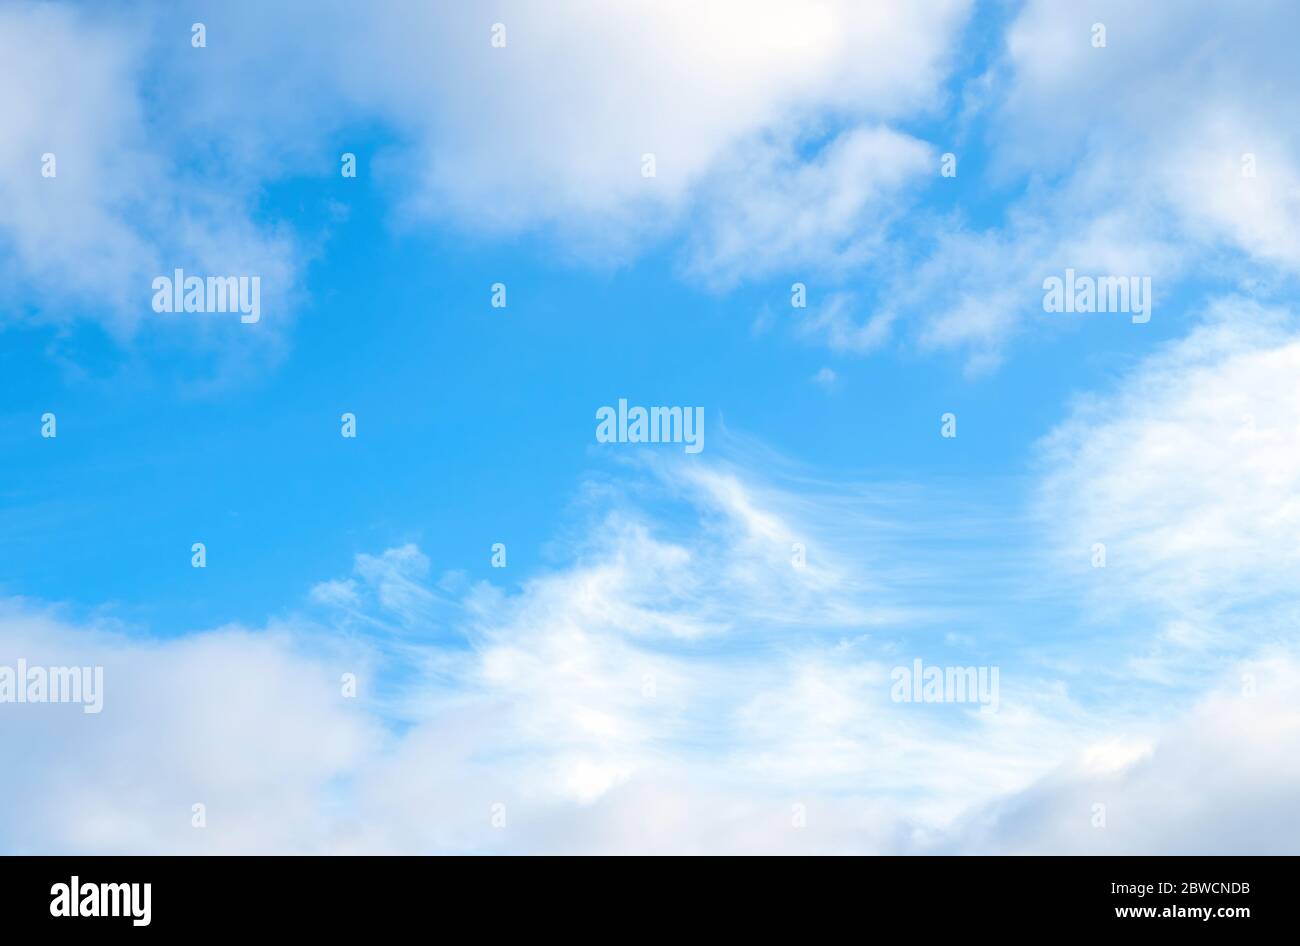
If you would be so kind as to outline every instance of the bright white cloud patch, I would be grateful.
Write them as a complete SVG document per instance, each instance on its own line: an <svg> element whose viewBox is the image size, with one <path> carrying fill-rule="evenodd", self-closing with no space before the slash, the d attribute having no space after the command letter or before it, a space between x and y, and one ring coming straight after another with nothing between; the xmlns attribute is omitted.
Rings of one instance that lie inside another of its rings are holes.
<svg viewBox="0 0 1300 946"><path fill-rule="evenodd" d="M1208 323L1146 362L1111 395L1084 400L1073 418L1058 428L1046 444L1052 469L1044 487L1043 512L1052 521L1063 556L1086 570L1094 541L1106 544L1108 588L1120 582L1132 598L1183 611L1214 611L1296 597L1299 587L1293 579L1300 564L1300 453L1295 448L1300 429L1300 398L1294 381L1300 372L1300 343L1289 317L1234 298L1217 304Z"/></svg>
<svg viewBox="0 0 1300 946"><path fill-rule="evenodd" d="M1226 668L1220 686L1160 736L1147 742L1106 742L1027 790L969 813L949 831L929 839L922 849L932 852L993 854L1180 855L1212 854L1291 855L1300 843L1300 816L1294 804L1300 776L1300 669L1293 655L1275 654Z"/></svg>
<svg viewBox="0 0 1300 946"><path fill-rule="evenodd" d="M102 666L104 683L102 712L86 716L78 705L4 703L0 748L6 758L22 760L24 775L0 786L0 835L7 850L24 853L107 851L137 853L325 850L333 847L333 803L342 782L358 773L379 744L380 729L351 702L339 698L341 673L364 670L363 658L341 641L308 640L301 631L274 625L257 631L226 628L173 640L139 638L110 627L81 626L9 600L0 613L0 662L10 666L20 656L32 666ZM207 828L192 827L195 804L206 806Z"/></svg>
<svg viewBox="0 0 1300 946"><path fill-rule="evenodd" d="M103 712L40 703L0 705L0 754L31 774L0 786L0 848L24 852L481 852L1293 852L1300 843L1300 716L1294 635L1300 613L1300 337L1293 314L1232 297L1184 337L1146 348L1109 391L1082 396L1044 442L1034 503L1050 554L1043 567L1008 502L970 514L985 484L961 478L962 506L937 488L830 484L765 454L732 461L726 434L697 462L629 463L584 491L586 522L565 521L546 568L477 583L431 566L432 544L369 548L321 582L280 590L302 613L163 638L16 599L0 600L0 661L104 668ZM497 239L539 234L558 257L623 261L671 242L667 269L718 293L780 275L777 302L798 278L809 305L790 314L791 335L847 356L876 353L894 338L963 353L974 373L997 366L1014 334L1043 326L1043 278L1065 272L1152 277L1158 307L1146 339L1171 337L1185 308L1166 303L1198 279L1273 293L1300 268L1300 111L1289 91L1299 78L1286 5L1024 3L954 106L947 83L963 63L968 2L571 2L551 4L316 4L310 13L252 1L212 9L203 50L167 19L49 3L0 9L0 263L8 319L98 319L120 340L140 336L156 274L260 275L265 337L277 338L294 281L319 234L281 228L260 213L266 189L336 184L341 140L373 144L359 165L403 225ZM968 701L900 702L892 672L917 660L1001 670L997 709ZM412 422L372 400L383 453L348 471L377 471L427 432L476 428L469 410L452 425ZM776 399L843 404L867 385L810 360ZM286 431L252 391L228 423ZM365 390L363 366L333 359L337 394ZM193 322L202 342L239 329L234 320ZM682 344L681 379L717 348ZM297 405L336 447L329 409ZM287 449L261 476L322 457ZM49 529L44 507L14 516L18 529ZM987 417L960 409L964 450ZM960 151L961 179L938 176L946 149ZM177 463L196 496L227 496ZM452 309L413 279L411 299ZM421 388L400 375L378 400ZM88 429L67 417L58 449ZM626 338L594 339L592 351L619 352ZM845 441L887 428L844 425ZM13 423L35 437L37 411ZM872 396L894 396L883 371Z"/></svg>

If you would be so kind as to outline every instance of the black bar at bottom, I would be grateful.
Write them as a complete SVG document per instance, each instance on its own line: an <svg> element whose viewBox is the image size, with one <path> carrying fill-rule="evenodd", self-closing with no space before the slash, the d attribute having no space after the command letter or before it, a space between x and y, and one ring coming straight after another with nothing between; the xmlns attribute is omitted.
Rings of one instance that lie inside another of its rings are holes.
<svg viewBox="0 0 1300 946"><path fill-rule="evenodd" d="M344 857L9 857L0 859L0 909L7 931L59 932L61 926L89 935L114 929L134 935L316 930L329 935L409 930L412 923L455 919L473 931L588 932L603 935L636 929L670 935L677 920L734 934L747 928L765 931L878 930L900 923L922 933L1070 930L1201 931L1221 937L1293 928L1295 859L1270 857L1158 857L770 858L629 859L567 858L544 864L536 858ZM461 935L444 926L426 929L433 936Z"/></svg>

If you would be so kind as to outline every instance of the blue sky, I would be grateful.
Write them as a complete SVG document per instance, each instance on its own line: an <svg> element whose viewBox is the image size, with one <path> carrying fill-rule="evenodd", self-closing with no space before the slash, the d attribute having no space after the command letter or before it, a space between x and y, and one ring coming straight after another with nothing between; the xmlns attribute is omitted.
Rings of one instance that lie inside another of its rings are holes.
<svg viewBox="0 0 1300 946"><path fill-rule="evenodd" d="M936 3L640 6L602 15L590 4L258 9L256 4L2 5L0 47L8 66L0 221L0 596L0 665L19 655L107 667L102 716L5 706L15 747L53 731L74 746L110 738L100 789L74 786L54 759L8 800L29 819L0 823L9 850L670 850L1170 852L1294 847L1293 811L1230 802L1220 776L1182 760L1211 757L1274 800L1297 773L1257 771L1256 745L1294 737L1294 427L1300 154L1292 120L1295 65L1276 39L1285 5L1258 3L1238 21L1212 5ZM151 279L179 267L196 274L261 274L263 318L151 311ZM891 703L889 671L913 662L1001 669L999 709ZM706 447L597 443L595 410L618 403L703 407ZM1043 280L1065 272L1152 277L1154 314L1044 312ZM191 745L200 732L212 743L147 776L156 746ZM1187 793L1189 813L1153 815L1168 790ZM58 805L91 805L100 822L46 816ZM358 697L339 700L340 673L361 677ZM190 826L194 802L214 811L212 828ZM191 568L191 543L206 543L207 567ZM357 415L357 438L340 437L342 413ZM794 542L808 547L807 568L789 565ZM807 286L807 308L791 307L791 284ZM342 154L357 155L357 177L340 176ZM57 438L40 436L44 413L57 415Z"/></svg>

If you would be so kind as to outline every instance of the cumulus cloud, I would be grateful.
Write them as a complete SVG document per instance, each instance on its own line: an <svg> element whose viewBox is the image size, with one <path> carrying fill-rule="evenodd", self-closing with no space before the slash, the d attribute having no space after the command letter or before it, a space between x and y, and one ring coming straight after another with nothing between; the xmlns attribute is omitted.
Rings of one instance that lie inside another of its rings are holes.
<svg viewBox="0 0 1300 946"><path fill-rule="evenodd" d="M1116 852L1296 850L1294 799L1296 743L1295 607L1300 347L1291 315L1237 300L1221 303L1195 332L1145 361L1113 391L1082 399L1045 443L1038 507L1053 550L1101 630L1046 655L1031 625L985 639L935 631L949 585L980 580L957 523L920 502L722 463L642 468L590 493L590 519L553 568L512 587L435 575L416 545L368 551L306 592L301 613L179 637L157 637L14 600L0 609L0 652L43 664L105 667L105 709L6 704L0 750L31 773L0 788L0 842L14 851L894 851ZM58 319L83 301L124 338L139 327L150 277L175 265L293 279L302 247L257 220L258 185L308 168L329 175L350 126L378 122L395 142L370 163L406 219L499 235L554 229L581 251L626 256L669 232L686 233L682 271L719 289L793 265L847 283L880 262L889 226L936 150L898 127L935 106L967 4L821 3L502 5L498 8L322 5L307 22L261 3L213 10L208 50L77 7L14 5L0 11L0 59L17 75L44 78L0 119L7 277ZM1222 249L1235 276L1293 272L1298 260L1296 126L1264 111L1258 83L1294 87L1294 56L1267 17L1283 10L1109 6L1079 14L1055 4L1026 3L983 87L1008 93L988 115L999 140L990 163L1027 189L1003 221L975 226L958 217L926 221L927 261L886 282L871 307L847 284L823 293L796 331L841 353L875 350L911 315L922 347L961 347L988 368L1040 298L1042 277L1069 267L1179 279ZM947 653L1003 665L1000 711L892 702L889 671L942 640ZM179 159L181 141L226 131L205 171ZM1095 19L1109 27L1105 50L1088 43ZM58 155L58 178L39 176L44 151ZM1106 544L1107 568L1090 568L1093 544ZM191 828L192 805L206 805L208 828ZM491 23L505 23L507 46L491 46ZM1211 29L1238 42L1197 43Z"/></svg>
<svg viewBox="0 0 1300 946"><path fill-rule="evenodd" d="M90 716L73 704L5 704L0 741L6 758L22 761L22 776L5 780L0 835L7 850L21 853L107 851L142 853L320 850L330 846L330 810L341 781L354 774L381 737L375 723L340 697L341 673L362 670L362 658L339 641L308 640L300 631L274 624L256 631L234 627L168 640L143 638L108 625L84 625L22 602L6 601L0 616L0 650L8 667L20 656L31 666L103 667L103 710ZM191 827L195 804L205 805L208 829Z"/></svg>

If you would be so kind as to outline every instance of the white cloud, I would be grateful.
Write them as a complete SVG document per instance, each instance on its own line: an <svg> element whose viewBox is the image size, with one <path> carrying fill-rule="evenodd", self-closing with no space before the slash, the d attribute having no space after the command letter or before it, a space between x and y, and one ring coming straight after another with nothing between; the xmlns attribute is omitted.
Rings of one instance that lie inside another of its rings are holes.
<svg viewBox="0 0 1300 946"><path fill-rule="evenodd" d="M1146 361L1110 395L1085 399L1045 444L1049 468L1041 499L1043 516L1051 521L1062 558L1087 571L1093 542L1106 544L1105 595L1124 589L1127 599L1167 607L1176 615L1210 615L1243 605L1296 602L1300 523L1300 459L1294 446L1300 433L1300 403L1294 380L1300 370L1300 341L1289 316L1234 298L1216 304L1207 323Z"/></svg>
<svg viewBox="0 0 1300 946"><path fill-rule="evenodd" d="M1189 229L1191 240L1230 245L1262 261L1294 271L1300 266L1300 140L1293 97L1264 91L1295 88L1300 76L1284 27L1296 19L1292 5L1267 1L1237 12L1208 1L1175 6L1103 2L1080 10L1040 1L1027 4L1009 31L1006 67L1011 77L999 116L1009 155L1035 170L1060 168L1080 156L1108 167L1111 187L1127 196L1130 204L1155 203ZM1092 22L1105 23L1108 47L1094 50L1090 43ZM1243 155L1256 156L1257 177L1243 178Z"/></svg>
<svg viewBox="0 0 1300 946"><path fill-rule="evenodd" d="M797 154L793 141L783 146L767 143L747 144L704 185L709 194L700 220L693 222L689 271L716 285L725 286L769 272L840 272L865 264L881 247L889 225L901 210L899 192L936 167L930 148L918 140L884 128L855 128L842 133L812 157Z"/></svg>
<svg viewBox="0 0 1300 946"><path fill-rule="evenodd" d="M925 154L921 144L883 125L937 107L948 56L971 6L966 0L938 0L925 6L818 0L793 6L774 0L724 0L706 5L640 0L611 6L592 0L556 3L499 2L490 8L401 2L363 10L350 3L318 4L309 20L265 3L229 3L207 17L209 45L200 58L174 48L174 37L156 35L162 69L170 78L160 106L187 135L220 131L228 160L244 174L270 177L320 164L320 152L345 139L345 129L376 123L391 132L395 144L382 153L361 155L364 168L386 184L406 223L436 222L491 236L538 229L563 235L560 247L590 258L626 258L679 227L695 239L686 265L697 277L721 284L760 274L794 250L798 265L842 263L859 257ZM851 128L812 157L795 153L836 125ZM726 217L737 212L762 229L746 242ZM506 27L506 47L491 46L493 23ZM655 177L641 174L646 154L655 155ZM710 222L696 234L693 220L702 213ZM744 253L759 253L747 268Z"/></svg>
<svg viewBox="0 0 1300 946"><path fill-rule="evenodd" d="M236 180L197 179L183 171L175 155L158 145L156 118L145 106L142 67L150 47L139 34L74 7L17 3L0 10L0 60L9 77L0 104L0 200L6 208L0 226L4 273L11 301L36 299L32 307L41 317L61 320L87 316L98 319L121 338L129 338L147 320L163 324L150 307L153 278L181 267L191 274L261 275L264 320L253 334L263 345L283 328L299 253L282 235L253 223L249 201ZM237 318L222 326L206 321L197 334L246 347L250 332L233 332ZM55 177L42 177L43 154L54 154ZM170 328L155 331L176 340L174 317Z"/></svg>
<svg viewBox="0 0 1300 946"><path fill-rule="evenodd" d="M1288 4L1267 2L1239 12L1208 1L1177 5L1104 2L1080 6L1035 0L1024 5L1008 28L1004 52L985 74L968 83L962 126L979 130L954 146L959 154L979 152L983 186L1009 201L992 223L977 222L960 207L951 216L920 222L915 235L922 262L890 277L877 311L903 321L922 347L964 351L974 372L997 366L1010 340L1023 333L1056 330L1041 310L1042 279L1070 267L1081 273L1152 276L1158 308L1188 279L1218 279L1221 285L1263 283L1300 274L1300 125L1293 95L1300 73L1284 36L1296 13ZM1106 25L1107 47L1092 47L1092 24ZM1255 177L1242 176L1246 154L1254 155Z"/></svg>
<svg viewBox="0 0 1300 946"><path fill-rule="evenodd" d="M951 830L926 838L922 851L992 854L1181 855L1203 854L1292 855L1300 848L1300 813L1293 804L1300 782L1300 671L1293 656L1275 653L1235 667L1233 676L1157 737L1142 743L1105 743L1025 791L968 813Z"/></svg>
<svg viewBox="0 0 1300 946"><path fill-rule="evenodd" d="M967 9L964 3L868 5L820 0L795 7L777 2L678 3L638 2L609 7L592 1L539 7L529 4L503 4L492 19L469 8L432 17L426 7L367 18L347 80L358 98L410 132L422 156L423 209L440 215L450 211L472 226L516 227L544 223L618 221L618 228L655 229L647 215L674 214L699 183L726 162L740 172L753 158L737 147L761 132L799 128L825 110L865 118L890 118L935 103L942 60ZM488 26L495 19L508 27L508 48L490 48ZM642 154L656 155L657 177L641 178ZM851 160L871 139L851 146L841 160ZM477 102L466 101L465 88L477 89Z"/></svg>

